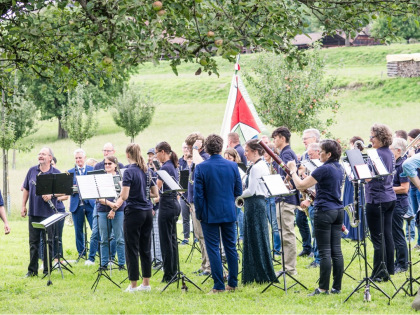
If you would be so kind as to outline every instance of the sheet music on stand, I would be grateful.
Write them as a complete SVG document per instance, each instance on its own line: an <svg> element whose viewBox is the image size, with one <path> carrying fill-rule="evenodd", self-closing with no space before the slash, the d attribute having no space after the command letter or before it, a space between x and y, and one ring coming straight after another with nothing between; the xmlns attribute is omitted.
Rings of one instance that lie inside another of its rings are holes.
<svg viewBox="0 0 420 315"><path fill-rule="evenodd" d="M270 197L279 196L284 196L291 195L295 194L291 192L286 186L280 174L275 174L273 175L267 175L262 177L262 179L270 195Z"/></svg>
<svg viewBox="0 0 420 315"><path fill-rule="evenodd" d="M317 168L323 165L323 163L318 159L307 159L302 161L303 166L307 168L311 174L316 168Z"/></svg>
<svg viewBox="0 0 420 315"><path fill-rule="evenodd" d="M172 191L185 192L186 190L179 185L166 171L162 170L158 170L157 172L160 177L164 183L168 186L169 186L171 192Z"/></svg>
<svg viewBox="0 0 420 315"><path fill-rule="evenodd" d="M60 212L55 214L54 214L44 220L40 222L32 222L32 226L35 228L45 229L55 223L62 220L71 213L65 212Z"/></svg>
<svg viewBox="0 0 420 315"><path fill-rule="evenodd" d="M374 168L377 174L381 176L385 176L390 175L390 173L387 169L382 160L379 156L376 149L369 149L368 148L367 153L369 157L372 162Z"/></svg>
<svg viewBox="0 0 420 315"><path fill-rule="evenodd" d="M82 199L87 199L110 198L117 198L117 193L115 188L114 179L112 174L95 174L97 175L92 175L76 176L77 184L78 182L79 192Z"/></svg>
<svg viewBox="0 0 420 315"><path fill-rule="evenodd" d="M363 156L359 149L353 149L351 150L347 150L346 152L347 158L351 168L353 175L353 179L351 180L360 180L369 179L377 177L375 174L373 174L368 165L363 158Z"/></svg>

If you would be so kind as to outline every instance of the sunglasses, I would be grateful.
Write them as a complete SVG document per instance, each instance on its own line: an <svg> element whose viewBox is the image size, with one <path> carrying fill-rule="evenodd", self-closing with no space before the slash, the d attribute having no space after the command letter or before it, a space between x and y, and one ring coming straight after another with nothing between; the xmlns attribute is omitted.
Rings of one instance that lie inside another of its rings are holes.
<svg viewBox="0 0 420 315"><path fill-rule="evenodd" d="M108 163L104 163L104 165L112 165L114 163L110 162Z"/></svg>

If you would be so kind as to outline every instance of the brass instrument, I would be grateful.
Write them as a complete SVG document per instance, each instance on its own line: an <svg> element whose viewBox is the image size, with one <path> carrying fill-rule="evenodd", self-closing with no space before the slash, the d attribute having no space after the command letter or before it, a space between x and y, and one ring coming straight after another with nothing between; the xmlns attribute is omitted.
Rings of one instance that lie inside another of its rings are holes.
<svg viewBox="0 0 420 315"><path fill-rule="evenodd" d="M366 148L371 148L372 146L372 144L365 145L363 141L362 140L358 140L354 142L353 146L356 150L358 148L358 144L362 145L361 146L361 147Z"/></svg>
<svg viewBox="0 0 420 315"><path fill-rule="evenodd" d="M235 206L238 208L242 208L244 205L244 198L240 196L236 198L235 201Z"/></svg>
<svg viewBox="0 0 420 315"><path fill-rule="evenodd" d="M356 227L360 224L359 211L359 184L356 180L356 182L354 182L354 203L349 204L344 207L344 209L347 213L349 218L349 222L351 226L355 228Z"/></svg>
<svg viewBox="0 0 420 315"><path fill-rule="evenodd" d="M412 149L417 150L420 146L420 134L408 144L405 151L402 155L403 156L404 156Z"/></svg>

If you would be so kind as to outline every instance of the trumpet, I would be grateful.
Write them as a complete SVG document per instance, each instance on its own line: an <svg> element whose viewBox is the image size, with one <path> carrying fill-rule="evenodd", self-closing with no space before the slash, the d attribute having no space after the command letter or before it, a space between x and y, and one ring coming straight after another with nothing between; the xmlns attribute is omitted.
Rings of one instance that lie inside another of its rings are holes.
<svg viewBox="0 0 420 315"><path fill-rule="evenodd" d="M417 150L420 146L420 134L408 144L404 153L402 156L406 156L411 149Z"/></svg>
<svg viewBox="0 0 420 315"><path fill-rule="evenodd" d="M244 198L240 196L236 198L235 201L235 206L238 208L242 208L244 205Z"/></svg>

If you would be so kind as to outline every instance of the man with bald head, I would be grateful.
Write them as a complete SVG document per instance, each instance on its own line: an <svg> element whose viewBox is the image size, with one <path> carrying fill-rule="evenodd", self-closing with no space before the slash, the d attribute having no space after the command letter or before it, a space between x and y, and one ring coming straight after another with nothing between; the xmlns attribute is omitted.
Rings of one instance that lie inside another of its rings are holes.
<svg viewBox="0 0 420 315"><path fill-rule="evenodd" d="M37 276L38 272L38 253L41 235L40 230L33 227L32 222L40 222L56 212L47 203L51 200L55 208L57 205L57 199L55 195L44 195L40 196L36 195L36 181L38 175L47 174L60 173L60 171L51 166L51 162L53 158L53 153L51 149L47 147L43 147L38 154L38 162L39 164L30 168L25 178L23 185L23 195L21 211L21 216L25 218L28 214L29 222L29 234L30 260L27 273L25 277L30 277ZM47 261L46 245L44 248L43 274L48 274L48 263L51 269L52 254L49 257L51 261ZM48 242L49 252L52 253L53 226L50 226L46 231L48 234ZM46 243L46 237L45 230L42 230L42 237L45 245ZM29 198L29 210L26 206Z"/></svg>

